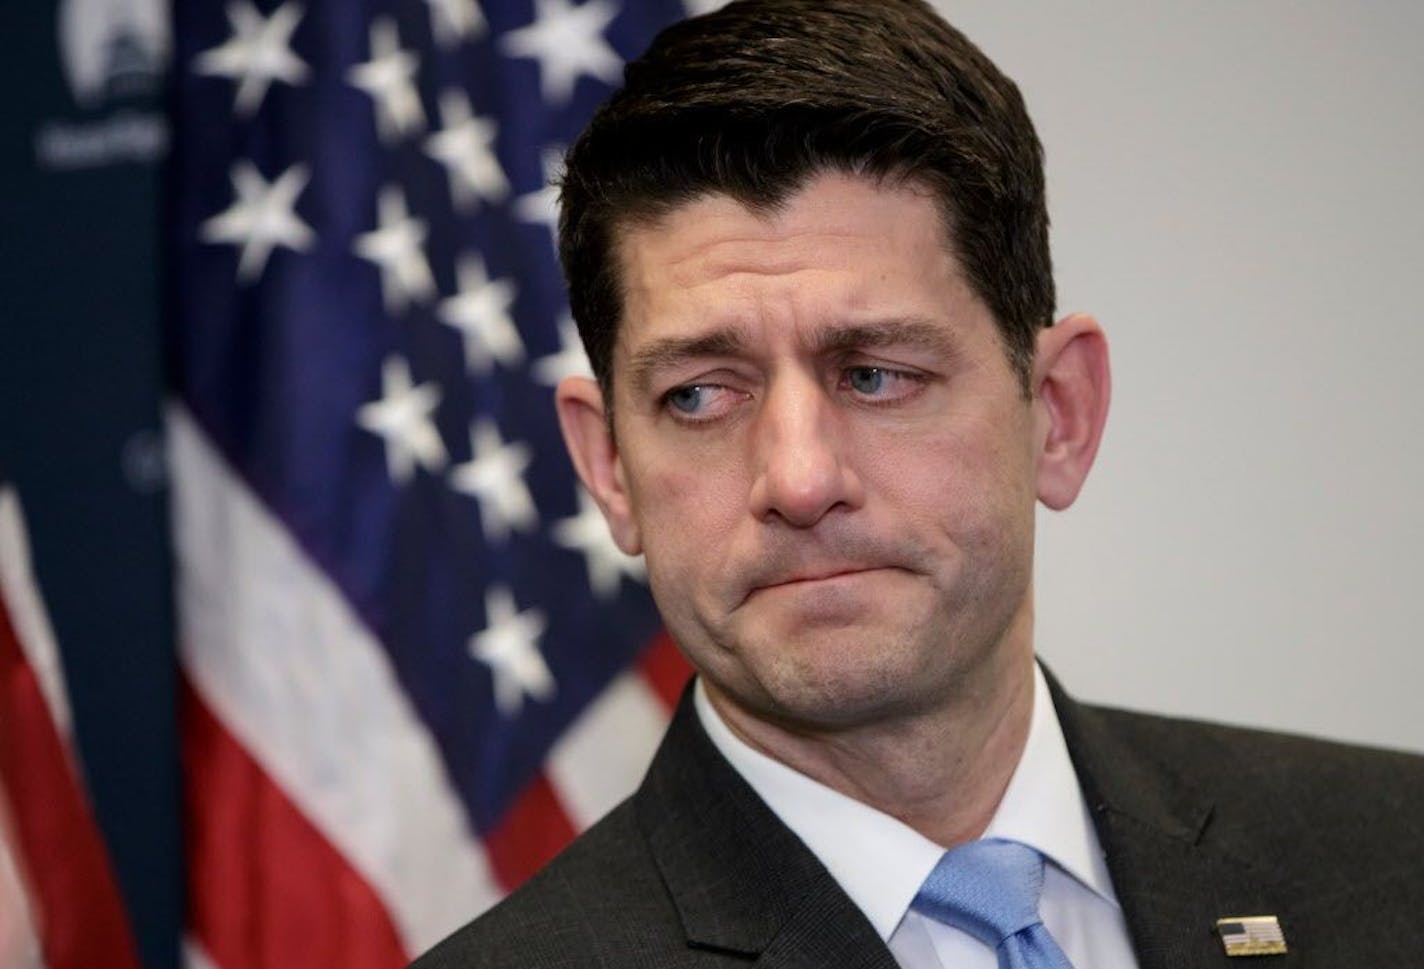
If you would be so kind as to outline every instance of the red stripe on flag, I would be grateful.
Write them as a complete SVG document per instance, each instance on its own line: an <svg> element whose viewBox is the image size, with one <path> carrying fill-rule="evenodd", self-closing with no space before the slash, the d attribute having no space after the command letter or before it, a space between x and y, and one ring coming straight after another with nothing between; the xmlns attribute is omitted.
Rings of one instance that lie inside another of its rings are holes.
<svg viewBox="0 0 1424 969"><path fill-rule="evenodd" d="M53 722L36 677L22 651L4 602L0 599L0 778L0 796L8 795L18 844L35 896L35 916L47 969L89 969L96 966L137 969L139 964L127 917L104 845L79 782L67 746Z"/></svg>
<svg viewBox="0 0 1424 969"><path fill-rule="evenodd" d="M638 668L649 685L670 712L675 708L693 670L666 631L661 631L650 643L638 660Z"/></svg>
<svg viewBox="0 0 1424 969"><path fill-rule="evenodd" d="M484 845L492 868L501 886L508 892L516 889L566 847L578 833L554 786L546 775L540 774L524 791L496 827L485 834ZM666 632L659 632L634 664L650 690L669 712L674 708L692 671Z"/></svg>
<svg viewBox="0 0 1424 969"><path fill-rule="evenodd" d="M525 790L504 816L500 824L485 835L485 847L492 867L502 886L508 891L514 890L560 852L577 834L549 779L541 774Z"/></svg>
<svg viewBox="0 0 1424 969"><path fill-rule="evenodd" d="M388 911L362 876L354 870L224 727L189 683L184 685L183 754L190 929L220 969L398 969L408 962Z"/></svg>

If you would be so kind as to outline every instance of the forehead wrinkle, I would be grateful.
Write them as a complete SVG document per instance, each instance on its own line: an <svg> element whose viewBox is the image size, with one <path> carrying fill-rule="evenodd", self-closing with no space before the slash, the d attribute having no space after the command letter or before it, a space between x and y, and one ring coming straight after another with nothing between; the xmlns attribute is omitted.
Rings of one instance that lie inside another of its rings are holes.
<svg viewBox="0 0 1424 969"><path fill-rule="evenodd" d="M666 246L669 226L677 218L695 215L703 229L672 252L665 249L657 261L683 285L693 277L738 272L772 275L794 272L807 257L818 254L823 243L847 239L873 246L874 241L867 238L865 228L856 221L835 212L811 225L784 222L782 210L760 211L726 195L712 194L695 200L660 215L626 224L615 241L615 248L626 257L639 247L635 243L657 240L658 247ZM723 250L732 250L733 256L720 255Z"/></svg>
<svg viewBox="0 0 1424 969"><path fill-rule="evenodd" d="M848 240L866 247L872 244L861 231L834 231L819 227L811 229L767 235L754 235L712 239L690 247L668 263L669 267L682 283L693 283L706 279L743 275L768 277L791 275L810 269L823 268L813 264L825 244Z"/></svg>

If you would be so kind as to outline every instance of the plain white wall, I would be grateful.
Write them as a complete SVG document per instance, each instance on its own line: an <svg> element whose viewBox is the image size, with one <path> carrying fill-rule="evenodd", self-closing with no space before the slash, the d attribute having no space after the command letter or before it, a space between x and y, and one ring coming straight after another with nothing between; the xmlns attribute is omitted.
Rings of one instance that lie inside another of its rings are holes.
<svg viewBox="0 0 1424 969"><path fill-rule="evenodd" d="M1424 544L1424 445L1419 373L1424 364L1424 324L1419 310L1424 242L1424 3L1321 3L1314 0L1096 0L1089 4L940 2L941 9L1020 84L1045 145L1060 310L1091 310L1106 326L1113 352L1115 394L1106 440L1085 493L1067 513L1039 515L1039 651L1078 696L1120 705L1267 726L1424 751L1424 599L1419 561Z"/></svg>

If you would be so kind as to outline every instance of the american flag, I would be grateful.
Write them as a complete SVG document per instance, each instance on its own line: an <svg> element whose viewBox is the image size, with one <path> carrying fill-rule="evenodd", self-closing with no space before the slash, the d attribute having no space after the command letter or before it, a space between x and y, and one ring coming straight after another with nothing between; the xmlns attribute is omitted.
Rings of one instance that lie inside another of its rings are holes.
<svg viewBox="0 0 1424 969"><path fill-rule="evenodd" d="M661 629L638 562L621 555L570 470L552 406L552 385L586 367L567 309L552 242L557 203L551 184L563 150L656 30L691 11L675 0L400 0L186 1L175 6L175 133L169 205L170 359L175 388L169 420L179 574L180 650L187 686L183 727L191 966L398 967L506 893L634 787L687 673Z"/></svg>
<svg viewBox="0 0 1424 969"><path fill-rule="evenodd" d="M1216 926L1227 956L1248 956L1282 954L1288 951L1278 919L1274 916L1252 916L1218 920Z"/></svg>
<svg viewBox="0 0 1424 969"><path fill-rule="evenodd" d="M72 718L58 646L31 565L28 534L18 492L0 476L0 966L17 969L82 969L93 966L138 969L138 957L114 874L90 804L72 740Z"/></svg>

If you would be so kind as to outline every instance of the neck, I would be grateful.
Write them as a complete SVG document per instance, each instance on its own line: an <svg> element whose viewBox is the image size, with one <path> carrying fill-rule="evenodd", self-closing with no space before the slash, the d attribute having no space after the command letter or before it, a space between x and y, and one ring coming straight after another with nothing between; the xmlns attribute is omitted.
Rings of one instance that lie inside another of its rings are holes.
<svg viewBox="0 0 1424 969"><path fill-rule="evenodd" d="M968 672L945 701L910 717L831 731L795 729L754 716L711 682L703 680L709 699L731 731L751 747L835 790L897 818L946 849L979 837L989 824L1018 763L1026 743L1033 707L1033 659L1028 631L1011 629L1006 639L1023 639L1020 647L1011 649L1006 641L977 669Z"/></svg>

